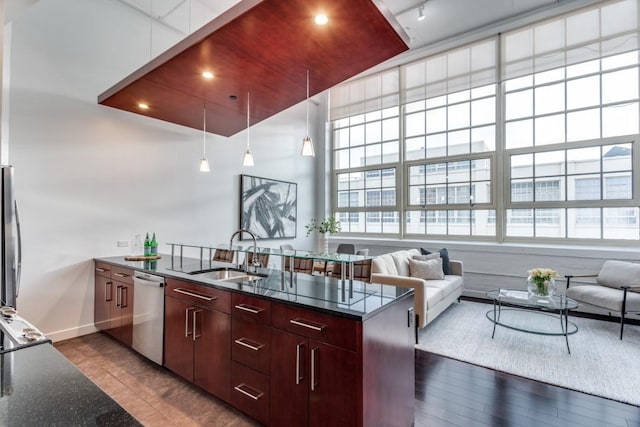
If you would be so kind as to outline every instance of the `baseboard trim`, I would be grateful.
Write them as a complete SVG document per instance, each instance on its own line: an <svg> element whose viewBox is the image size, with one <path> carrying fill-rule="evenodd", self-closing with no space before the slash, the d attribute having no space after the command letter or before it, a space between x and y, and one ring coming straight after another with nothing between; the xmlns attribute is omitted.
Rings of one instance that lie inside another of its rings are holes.
<svg viewBox="0 0 640 427"><path fill-rule="evenodd" d="M57 342L97 332L98 330L94 324L90 324L72 328L67 329L46 333L45 335L54 342Z"/></svg>

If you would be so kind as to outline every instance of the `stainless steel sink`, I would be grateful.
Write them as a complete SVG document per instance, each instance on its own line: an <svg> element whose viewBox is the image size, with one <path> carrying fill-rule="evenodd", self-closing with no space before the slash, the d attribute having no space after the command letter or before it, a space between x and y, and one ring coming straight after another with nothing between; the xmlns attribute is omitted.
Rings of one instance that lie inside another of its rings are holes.
<svg viewBox="0 0 640 427"><path fill-rule="evenodd" d="M241 283L249 282L259 280L264 278L264 275L249 273L241 270L230 268L215 268L207 270L197 271L188 274L196 277L214 280Z"/></svg>

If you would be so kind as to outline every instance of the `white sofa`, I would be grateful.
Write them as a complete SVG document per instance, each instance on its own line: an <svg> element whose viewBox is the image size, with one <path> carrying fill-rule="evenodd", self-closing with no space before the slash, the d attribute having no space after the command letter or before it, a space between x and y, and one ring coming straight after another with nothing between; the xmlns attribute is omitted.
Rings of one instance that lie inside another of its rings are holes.
<svg viewBox="0 0 640 427"><path fill-rule="evenodd" d="M450 260L451 275L445 275L443 280L426 280L415 277L410 277L409 266L409 260L415 255L421 255L420 251L416 249L398 251L378 256L372 260L372 282L412 288L415 290L414 299L416 322L416 330L427 325L461 296L463 288L463 266L462 261Z"/></svg>

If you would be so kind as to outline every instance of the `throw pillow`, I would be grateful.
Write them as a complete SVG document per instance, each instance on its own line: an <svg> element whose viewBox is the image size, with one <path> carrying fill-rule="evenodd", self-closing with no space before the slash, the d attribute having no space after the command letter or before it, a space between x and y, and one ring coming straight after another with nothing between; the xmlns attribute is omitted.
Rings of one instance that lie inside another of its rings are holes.
<svg viewBox="0 0 640 427"><path fill-rule="evenodd" d="M437 252L427 255L416 255L412 256L413 259L418 260L426 261L427 260L436 259L441 257L439 252Z"/></svg>
<svg viewBox="0 0 640 427"><path fill-rule="evenodd" d="M410 277L417 277L422 279L431 280L440 280L444 279L444 275L442 267L442 258L433 259L424 261L420 260L410 259L409 262Z"/></svg>
<svg viewBox="0 0 640 427"><path fill-rule="evenodd" d="M433 252L423 248L420 248L421 253L424 255L429 255L433 253L439 253L441 258L442 258L442 265L444 274L447 275L451 274L450 261L448 250L445 248Z"/></svg>

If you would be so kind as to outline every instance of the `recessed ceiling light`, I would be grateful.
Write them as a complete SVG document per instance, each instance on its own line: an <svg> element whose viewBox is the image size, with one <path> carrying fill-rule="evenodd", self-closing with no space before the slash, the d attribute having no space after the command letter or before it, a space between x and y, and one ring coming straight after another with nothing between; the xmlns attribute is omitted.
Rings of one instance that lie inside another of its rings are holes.
<svg viewBox="0 0 640 427"><path fill-rule="evenodd" d="M214 78L214 74L212 72L208 71L204 71L202 74L203 77L207 79L212 79Z"/></svg>
<svg viewBox="0 0 640 427"><path fill-rule="evenodd" d="M328 23L328 19L327 15L323 14L319 14L315 16L314 21L317 25L324 25Z"/></svg>
<svg viewBox="0 0 640 427"><path fill-rule="evenodd" d="M145 103L140 103L139 102L138 107L143 110L147 110L149 107L149 105Z"/></svg>

